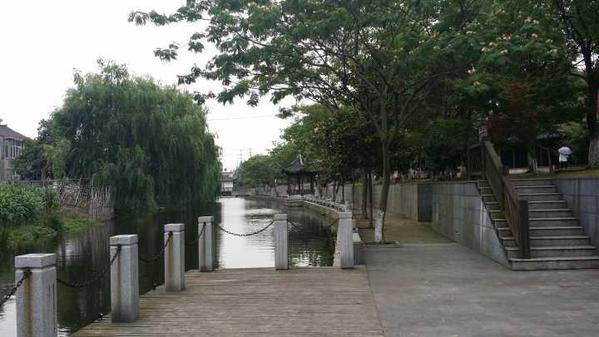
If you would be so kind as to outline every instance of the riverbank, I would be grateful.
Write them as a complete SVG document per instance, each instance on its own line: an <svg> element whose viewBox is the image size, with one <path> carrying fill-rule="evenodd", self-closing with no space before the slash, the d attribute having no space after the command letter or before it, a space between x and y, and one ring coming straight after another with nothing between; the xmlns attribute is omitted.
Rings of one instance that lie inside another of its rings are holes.
<svg viewBox="0 0 599 337"><path fill-rule="evenodd" d="M77 208L62 205L56 189L45 187L23 186L12 184L0 184L0 246L4 249L15 250L36 244L41 241L47 241L56 237L58 233L67 232L78 232L92 227L96 222L89 220L88 214Z"/></svg>
<svg viewBox="0 0 599 337"><path fill-rule="evenodd" d="M76 233L87 230L97 225L97 222L89 219L85 216L81 215L74 211L67 209L62 209L57 213L52 215L52 219L42 224L27 225L4 228L0 234L0 244L2 247L13 251L55 239L59 234Z"/></svg>

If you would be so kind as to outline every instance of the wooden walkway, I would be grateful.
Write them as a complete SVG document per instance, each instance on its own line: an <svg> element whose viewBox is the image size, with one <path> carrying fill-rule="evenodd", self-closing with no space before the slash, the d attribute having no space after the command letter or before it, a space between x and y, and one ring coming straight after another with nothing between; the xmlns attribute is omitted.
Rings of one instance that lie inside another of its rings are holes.
<svg viewBox="0 0 599 337"><path fill-rule="evenodd" d="M101 336L280 336L357 336L364 337L384 336L369 285L365 268L361 266L353 270L342 270L334 268L305 268L277 271L270 269L232 269L207 273L200 273L194 270L186 273L186 290L179 293L165 293L163 287L142 296L140 300L140 319L133 323L112 324L109 317L90 325L76 333L76 337Z"/></svg>

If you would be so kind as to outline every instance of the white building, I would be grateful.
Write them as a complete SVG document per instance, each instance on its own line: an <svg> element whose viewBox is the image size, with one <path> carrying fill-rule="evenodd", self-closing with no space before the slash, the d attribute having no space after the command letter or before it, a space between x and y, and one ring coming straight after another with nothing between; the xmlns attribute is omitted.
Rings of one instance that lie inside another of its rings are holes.
<svg viewBox="0 0 599 337"><path fill-rule="evenodd" d="M221 195L226 196L230 196L232 195L234 183L233 172L223 171L221 181Z"/></svg>

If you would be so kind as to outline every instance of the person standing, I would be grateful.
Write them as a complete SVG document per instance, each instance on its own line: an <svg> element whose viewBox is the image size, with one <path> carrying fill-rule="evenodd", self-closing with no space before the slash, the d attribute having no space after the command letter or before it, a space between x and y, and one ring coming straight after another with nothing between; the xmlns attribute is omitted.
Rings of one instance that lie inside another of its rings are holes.
<svg viewBox="0 0 599 337"><path fill-rule="evenodd" d="M569 158L569 157L572 153L572 151L566 144L558 149L559 157L559 169L563 169L568 168Z"/></svg>

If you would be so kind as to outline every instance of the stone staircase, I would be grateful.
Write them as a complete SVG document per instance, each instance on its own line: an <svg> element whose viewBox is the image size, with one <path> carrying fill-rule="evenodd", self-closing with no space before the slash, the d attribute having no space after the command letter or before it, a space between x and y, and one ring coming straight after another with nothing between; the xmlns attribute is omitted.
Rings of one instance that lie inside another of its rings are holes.
<svg viewBox="0 0 599 337"><path fill-rule="evenodd" d="M578 269L591 268L599 268L599 257L597 249L591 242L566 202L562 197L551 179L511 179L520 197L529 200L529 222L531 255L530 259L518 259L519 251L514 236L487 181L479 181L478 186L481 196L500 239L512 270Z"/></svg>

